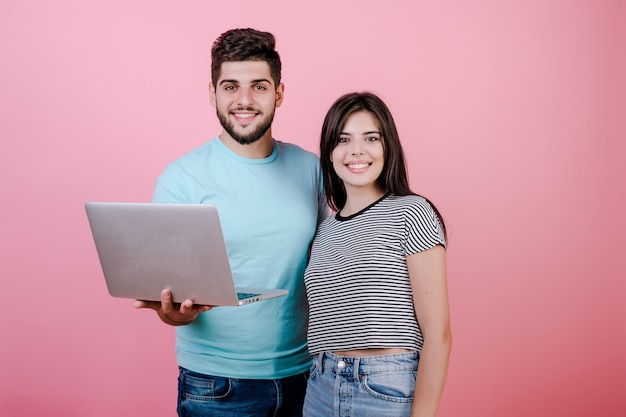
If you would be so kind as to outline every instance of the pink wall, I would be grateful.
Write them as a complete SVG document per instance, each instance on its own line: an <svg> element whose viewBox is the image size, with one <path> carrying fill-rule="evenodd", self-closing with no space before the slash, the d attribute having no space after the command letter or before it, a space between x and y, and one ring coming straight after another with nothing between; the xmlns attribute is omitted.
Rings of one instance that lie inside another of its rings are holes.
<svg viewBox="0 0 626 417"><path fill-rule="evenodd" d="M401 2L319 0L309 3L241 0L235 3L161 0L58 1L4 0L0 9L0 134L4 146L0 156L2 203L0 222L0 277L2 284L0 362L0 416L173 416L177 373L173 348L173 331L148 311L134 311L131 301L108 297L82 206L88 200L149 201L155 179L165 163L220 132L207 92L210 43L227 28L251 26L274 32L283 58L286 98L276 117L274 135L315 151L322 118L331 101L344 92L367 89L382 95L394 112L407 153L413 189L430 197L443 212L450 228L449 275L455 345L440 417L619 416L626 415L626 329L625 205L626 69L624 46L626 9L623 2L586 0Z"/></svg>

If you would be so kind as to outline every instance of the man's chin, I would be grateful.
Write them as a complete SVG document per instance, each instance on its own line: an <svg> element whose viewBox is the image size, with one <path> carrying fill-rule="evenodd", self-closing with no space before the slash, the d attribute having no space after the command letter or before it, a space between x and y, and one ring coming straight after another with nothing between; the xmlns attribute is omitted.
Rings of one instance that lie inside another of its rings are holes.
<svg viewBox="0 0 626 417"><path fill-rule="evenodd" d="M268 131L270 127L257 128L252 131L245 133L247 134L242 134L241 132L237 132L235 129L231 129L230 126L226 130L233 139L239 143L243 145L249 145L254 143L261 139Z"/></svg>
<svg viewBox="0 0 626 417"><path fill-rule="evenodd" d="M267 130L264 132L254 132L247 134L241 134L233 130L229 131L227 130L229 134L234 140L240 144L244 145L248 145L252 144L256 142L264 135Z"/></svg>
<svg viewBox="0 0 626 417"><path fill-rule="evenodd" d="M250 138L245 137L233 136L231 133L231 137L237 142L242 145L250 145L256 142L260 139L260 137L256 137Z"/></svg>
<svg viewBox="0 0 626 417"><path fill-rule="evenodd" d="M218 118L222 126L233 139L240 144L245 145L253 144L263 137L270 129L273 118L273 116L259 124L255 127L251 126L241 127L229 122L228 119L220 117L218 112Z"/></svg>

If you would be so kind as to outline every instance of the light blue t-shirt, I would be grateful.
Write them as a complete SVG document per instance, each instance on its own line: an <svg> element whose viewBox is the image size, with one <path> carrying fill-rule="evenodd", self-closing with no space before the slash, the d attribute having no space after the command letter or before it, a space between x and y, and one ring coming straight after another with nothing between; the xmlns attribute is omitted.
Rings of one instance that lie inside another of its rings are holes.
<svg viewBox="0 0 626 417"><path fill-rule="evenodd" d="M217 205L236 285L251 287L284 288L289 290L289 295L238 307L217 307L201 314L192 324L176 328L177 364L187 369L205 374L236 378L275 379L287 377L308 370L311 360L306 346L307 304L303 278L309 246L325 210L318 156L295 145L275 141L272 155L261 159L244 158L232 152L217 137L168 165L157 181L152 202L169 203L209 203Z"/></svg>

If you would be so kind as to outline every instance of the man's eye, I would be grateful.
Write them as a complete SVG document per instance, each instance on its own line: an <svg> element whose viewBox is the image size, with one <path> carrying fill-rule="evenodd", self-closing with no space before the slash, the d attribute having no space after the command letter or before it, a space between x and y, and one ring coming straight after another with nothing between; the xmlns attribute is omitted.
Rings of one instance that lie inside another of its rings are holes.
<svg viewBox="0 0 626 417"><path fill-rule="evenodd" d="M235 86L231 85L227 85L229 86L225 86L224 89L224 90L229 91L233 91L235 88Z"/></svg>
<svg viewBox="0 0 626 417"><path fill-rule="evenodd" d="M264 86L262 85L258 85L254 87L256 88L255 89L259 91L264 91L268 89Z"/></svg>

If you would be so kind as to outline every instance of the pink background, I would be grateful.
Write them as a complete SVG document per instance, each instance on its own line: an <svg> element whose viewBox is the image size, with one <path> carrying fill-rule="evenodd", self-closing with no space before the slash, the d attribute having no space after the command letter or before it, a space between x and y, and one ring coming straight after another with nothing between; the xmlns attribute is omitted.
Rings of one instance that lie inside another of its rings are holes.
<svg viewBox="0 0 626 417"><path fill-rule="evenodd" d="M106 290L83 208L85 200L149 201L156 176L168 162L220 132L207 92L211 42L226 29L250 26L274 32L284 65L285 101L277 113L274 136L315 151L323 115L334 99L351 90L371 90L384 98L394 113L406 151L413 189L430 197L443 212L450 231L449 282L455 340L448 381L438 416L500 417L535 416L626 416L626 322L625 213L626 102L625 3L619 0L465 1L355 1L317 0L311 3L239 0L235 2L140 0L74 1L3 0L0 10L0 136L0 185L3 194L0 221L0 278L2 282L0 362L0 416L174 416L177 377L173 329L159 322L153 312L133 310L132 301L111 298Z"/></svg>

